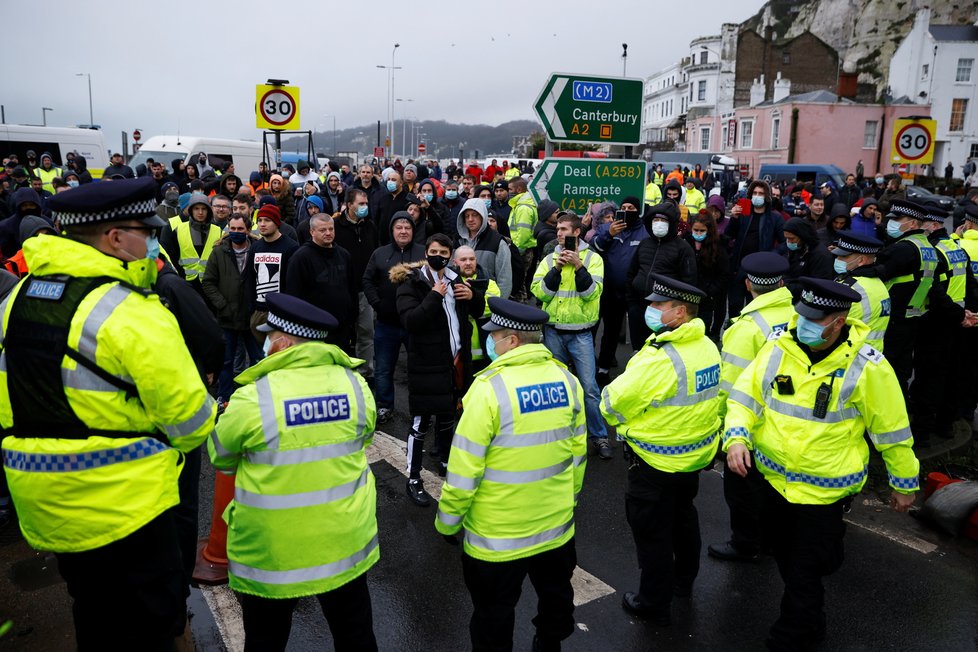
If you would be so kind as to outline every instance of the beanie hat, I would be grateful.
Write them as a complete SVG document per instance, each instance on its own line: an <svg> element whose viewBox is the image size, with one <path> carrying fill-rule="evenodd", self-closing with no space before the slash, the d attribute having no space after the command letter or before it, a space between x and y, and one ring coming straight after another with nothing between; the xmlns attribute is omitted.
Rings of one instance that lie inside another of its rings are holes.
<svg viewBox="0 0 978 652"><path fill-rule="evenodd" d="M638 197L634 196L627 196L621 199L621 205L628 203L634 206L637 210L642 210L642 201Z"/></svg>
<svg viewBox="0 0 978 652"><path fill-rule="evenodd" d="M315 205L319 208L320 212L324 211L324 204L322 200L319 196L313 195L306 198L307 203L311 203Z"/></svg>
<svg viewBox="0 0 978 652"><path fill-rule="evenodd" d="M182 193L178 198L178 206L181 212L185 210L189 204L191 193L187 192L188 193Z"/></svg>
<svg viewBox="0 0 978 652"><path fill-rule="evenodd" d="M718 209L722 214L726 208L725 202L722 196L718 195L711 195L707 201L707 206L712 207Z"/></svg>
<svg viewBox="0 0 978 652"><path fill-rule="evenodd" d="M414 231L415 224L410 214L406 211L398 211L394 213L391 219L390 226L392 231L395 224L396 223L402 220L408 222Z"/></svg>
<svg viewBox="0 0 978 652"><path fill-rule="evenodd" d="M252 171L249 175L249 183L255 183L260 184L262 181L261 173L257 171Z"/></svg>
<svg viewBox="0 0 978 652"><path fill-rule="evenodd" d="M167 190L171 187L174 188L178 188L177 184L171 181L166 181L161 187L161 191L165 194Z"/></svg>
<svg viewBox="0 0 978 652"><path fill-rule="evenodd" d="M265 217L272 220L277 226L281 226L281 212L277 204L264 204L259 210L257 216L258 218Z"/></svg>
<svg viewBox="0 0 978 652"><path fill-rule="evenodd" d="M557 203L551 200L548 199L540 201L537 207L538 217L540 222L546 221L559 207Z"/></svg>
<svg viewBox="0 0 978 652"><path fill-rule="evenodd" d="M408 164L404 169L405 172L410 171L417 173L417 168L415 164Z"/></svg>

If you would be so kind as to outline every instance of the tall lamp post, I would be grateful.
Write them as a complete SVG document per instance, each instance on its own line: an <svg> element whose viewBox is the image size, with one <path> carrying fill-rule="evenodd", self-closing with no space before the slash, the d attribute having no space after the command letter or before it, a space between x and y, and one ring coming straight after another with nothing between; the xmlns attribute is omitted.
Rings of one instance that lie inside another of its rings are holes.
<svg viewBox="0 0 978 652"><path fill-rule="evenodd" d="M407 112L407 108L405 105L404 109L404 113L402 117L402 138L404 150L403 154L407 157L410 157L410 153L408 150L407 130L406 123L408 119ZM406 103L415 101L413 99L405 98L397 98L395 102L402 102ZM393 150L393 144L392 146L392 152Z"/></svg>
<svg viewBox="0 0 978 652"><path fill-rule="evenodd" d="M388 138L390 142L390 150L389 154L393 155L394 145L394 127L393 123L394 107L393 98L394 100L394 70L402 68L394 65L396 52L400 45L399 43L395 43L393 47L390 66L378 65L375 67L388 70L388 95L387 99L388 121Z"/></svg>
<svg viewBox="0 0 978 652"><path fill-rule="evenodd" d="M52 111L52 113L54 109L46 107L42 107L42 125L46 127L46 114L48 111Z"/></svg>
<svg viewBox="0 0 978 652"><path fill-rule="evenodd" d="M717 69L715 94L714 113L716 122L711 130L717 134L717 139L718 147L713 151L719 151L722 144L719 142L720 134L721 121L719 113L719 97L720 89L721 67L722 63L720 54L708 47L701 45L700 48L705 51L714 54L717 58ZM713 137L714 133L711 133L710 143L712 149Z"/></svg>
<svg viewBox="0 0 978 652"><path fill-rule="evenodd" d="M93 108L92 96L91 75L90 73L76 73L75 77L76 76L82 77L83 76L87 77L88 85L88 91L90 114L90 120L89 127L94 127Z"/></svg>

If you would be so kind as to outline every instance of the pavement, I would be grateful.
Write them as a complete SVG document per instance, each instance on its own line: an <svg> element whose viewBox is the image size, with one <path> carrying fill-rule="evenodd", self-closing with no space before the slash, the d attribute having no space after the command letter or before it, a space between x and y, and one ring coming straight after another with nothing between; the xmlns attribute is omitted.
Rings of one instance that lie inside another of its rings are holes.
<svg viewBox="0 0 978 652"><path fill-rule="evenodd" d="M564 644L564 650L630 650L759 649L778 610L782 587L773 559L766 557L755 563L720 562L706 556L706 544L725 540L729 530L719 470L703 471L697 500L703 541L700 573L690 598L674 600L672 627L657 627L630 618L620 607L622 592L637 589L638 575L634 546L624 513L625 466L617 444L611 461L590 457L577 515L576 632ZM890 511L869 489L859 496L847 518L846 559L842 569L826 580L828 635L820 650L961 650L978 648L978 542L942 535L918 520ZM381 560L368 574L377 640L381 650L430 651L467 649L471 605L462 579L459 549L444 542L434 529L435 507L417 508L405 497L404 450L407 429L406 374L402 364L397 370L397 415L380 429L368 454L377 481ZM10 631L0 639L0 650L58 651L74 647L69 599L51 556L29 549L13 524L0 531L0 628L8 618L13 621ZM228 587L206 587L192 590L189 606L195 650L236 652L244 649L239 608ZM314 599L303 599L296 609L288 650L330 649L332 645L327 624ZM528 581L517 609L514 650L530 650L536 601ZM207 534L214 470L205 462L201 480L201 533ZM428 490L437 495L439 483L431 473L425 475Z"/></svg>

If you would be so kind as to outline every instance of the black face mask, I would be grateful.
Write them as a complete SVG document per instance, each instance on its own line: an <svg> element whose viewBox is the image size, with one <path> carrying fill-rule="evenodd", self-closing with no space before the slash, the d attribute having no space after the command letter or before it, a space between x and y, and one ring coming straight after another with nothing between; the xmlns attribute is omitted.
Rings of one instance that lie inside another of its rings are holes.
<svg viewBox="0 0 978 652"><path fill-rule="evenodd" d="M773 209L779 211L783 210L783 205L781 197L776 197L772 199L771 204Z"/></svg>
<svg viewBox="0 0 978 652"><path fill-rule="evenodd" d="M449 263L449 259L450 258L438 255L427 255L426 258L428 265L435 271L440 271L446 268Z"/></svg>

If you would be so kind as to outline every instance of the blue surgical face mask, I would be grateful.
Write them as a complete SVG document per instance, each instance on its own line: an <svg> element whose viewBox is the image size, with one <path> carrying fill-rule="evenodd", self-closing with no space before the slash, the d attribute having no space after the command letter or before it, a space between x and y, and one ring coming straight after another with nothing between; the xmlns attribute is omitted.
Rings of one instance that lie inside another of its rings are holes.
<svg viewBox="0 0 978 652"><path fill-rule="evenodd" d="M397 186L396 182L392 181L387 181L386 186L388 191L392 192L396 192L397 188Z"/></svg>
<svg viewBox="0 0 978 652"><path fill-rule="evenodd" d="M431 203L434 199L434 195L426 193L422 195L423 199L427 202Z"/></svg>
<svg viewBox="0 0 978 652"><path fill-rule="evenodd" d="M270 349L273 343L270 337L266 337L263 346L263 353L266 358L270 355Z"/></svg>
<svg viewBox="0 0 978 652"><path fill-rule="evenodd" d="M487 209L491 207L491 204L492 200L488 198L484 198L483 200Z"/></svg>
<svg viewBox="0 0 978 652"><path fill-rule="evenodd" d="M900 222L894 219L890 219L887 223L886 228L886 232L888 236L894 239L899 239L903 234L901 227L902 226Z"/></svg>
<svg viewBox="0 0 978 652"><path fill-rule="evenodd" d="M761 196L752 196L751 202L754 207L760 207L764 206L765 202L765 197Z"/></svg>
<svg viewBox="0 0 978 652"><path fill-rule="evenodd" d="M875 179L876 184L881 185L884 183L884 178L880 176L876 176Z"/></svg>
<svg viewBox="0 0 978 652"><path fill-rule="evenodd" d="M695 241L699 242L703 242L707 238L708 232L696 233L698 232L692 232L692 237Z"/></svg>
<svg viewBox="0 0 978 652"><path fill-rule="evenodd" d="M77 188L79 185L79 181L77 180L72 179L67 181L67 185L72 188Z"/></svg>
<svg viewBox="0 0 978 652"><path fill-rule="evenodd" d="M450 200L454 200L458 198L458 191L456 190L447 190L445 193L445 197Z"/></svg>
<svg viewBox="0 0 978 652"><path fill-rule="evenodd" d="M826 327L811 320L799 314L797 325L797 337L800 342L810 347L819 346L825 344L826 340L823 336Z"/></svg>
<svg viewBox="0 0 978 652"><path fill-rule="evenodd" d="M364 218L368 216L369 210L369 206L365 205L357 207L356 212L356 216L359 218Z"/></svg>
<svg viewBox="0 0 978 652"><path fill-rule="evenodd" d="M833 262L834 270L837 274L844 274L848 272L848 264L844 261L837 257Z"/></svg>
<svg viewBox="0 0 978 652"><path fill-rule="evenodd" d="M657 333L665 327L662 321L662 311L649 305L645 312L645 322L649 329L655 333Z"/></svg>
<svg viewBox="0 0 978 652"><path fill-rule="evenodd" d="M486 346L486 354L491 361L495 361L498 357L495 346L495 342L494 338L490 335L487 339Z"/></svg>
<svg viewBox="0 0 978 652"><path fill-rule="evenodd" d="M156 236L149 236L146 240L147 249L146 258L151 260L155 260L159 257L160 251L160 244Z"/></svg>
<svg viewBox="0 0 978 652"><path fill-rule="evenodd" d="M787 242L786 245L788 250L793 251L795 251L799 249L799 243L797 243Z"/></svg>

